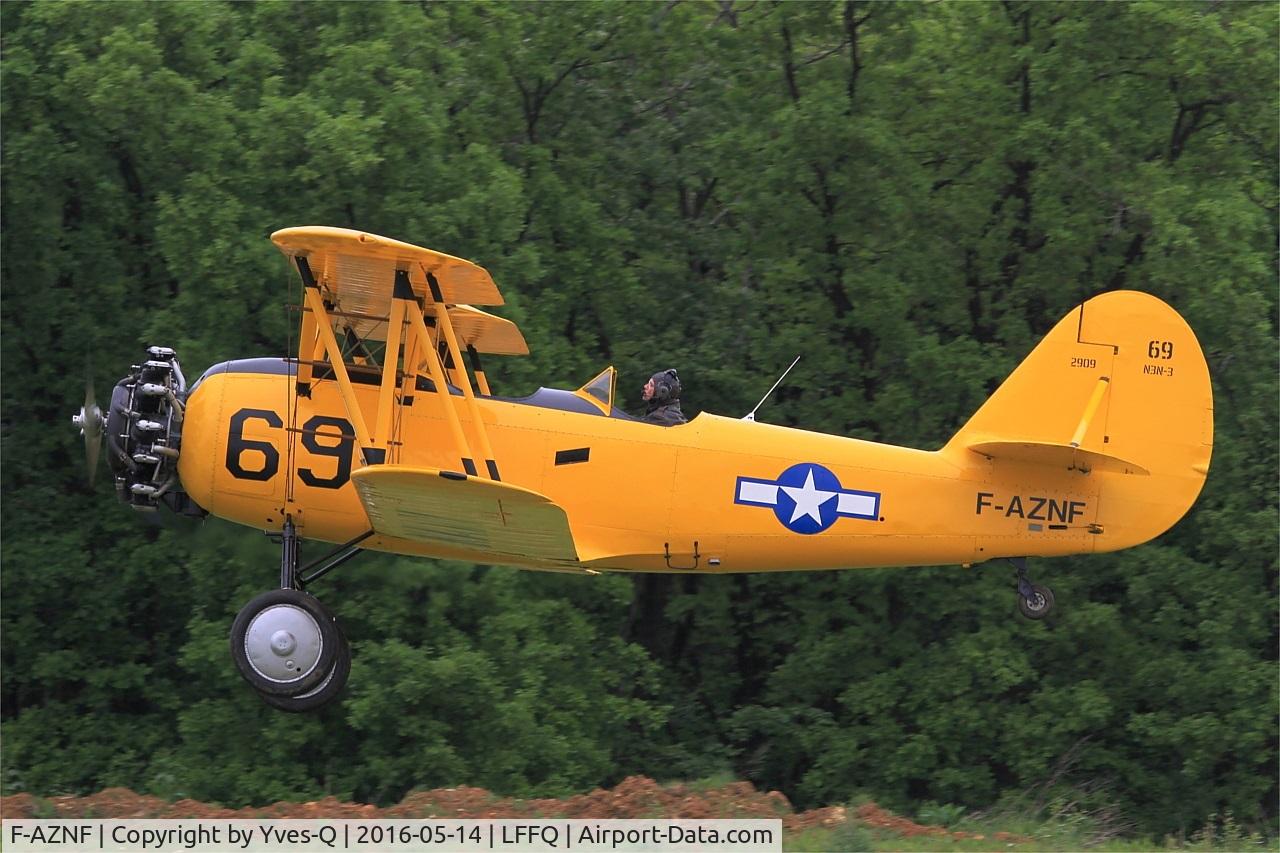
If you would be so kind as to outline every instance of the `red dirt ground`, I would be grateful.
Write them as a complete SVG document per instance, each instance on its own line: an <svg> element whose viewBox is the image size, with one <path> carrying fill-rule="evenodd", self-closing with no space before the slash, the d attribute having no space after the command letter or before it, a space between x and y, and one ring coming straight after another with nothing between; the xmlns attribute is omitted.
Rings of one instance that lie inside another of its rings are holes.
<svg viewBox="0 0 1280 853"><path fill-rule="evenodd" d="M124 788L110 788L86 797L60 796L45 800L60 818L427 818L492 819L528 817L605 819L610 818L781 818L785 831L793 833L816 828L834 828L848 819L844 807L828 807L795 814L788 799L778 791L759 792L747 781L710 788L680 784L661 785L647 777L629 777L610 790L599 789L564 799L522 800L498 797L482 789L463 787L411 792L398 804L383 809L369 804L343 803L331 797L304 803L279 802L266 806L231 809L186 799L171 803L153 796L140 795ZM982 840L982 835L917 824L870 803L856 807L854 818L868 827L908 837L921 835ZM6 819L33 818L40 802L28 793L0 798L0 814ZM995 833L993 839L1012 843L1028 840L1005 833Z"/></svg>

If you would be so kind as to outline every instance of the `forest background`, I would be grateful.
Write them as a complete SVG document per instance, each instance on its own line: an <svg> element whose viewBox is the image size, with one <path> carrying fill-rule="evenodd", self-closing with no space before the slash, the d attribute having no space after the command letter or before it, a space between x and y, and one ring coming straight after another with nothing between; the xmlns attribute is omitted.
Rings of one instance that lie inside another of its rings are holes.
<svg viewBox="0 0 1280 853"><path fill-rule="evenodd" d="M845 801L860 793L909 812L928 802L985 808L1039 790L1119 809L1141 834L1191 830L1223 811L1274 836L1277 811L1277 6L1273 3L721 3L2 3L3 33L3 790L50 794L121 786L236 805L321 795L388 803L412 787L469 784L516 796L580 791L638 773L667 779L726 774L783 791L801 807ZM1139 288L1170 302L1195 328L1213 371L1217 437L1207 486L1191 514L1157 542L1126 552L1043 562L1033 574L1056 589L1059 612L1041 624L1015 619L1012 573L1004 566L715 577L571 577L373 555L326 577L321 593L352 636L356 661L343 701L315 716L285 716L263 705L232 669L225 640L235 610L277 580L278 550L260 535L213 520L193 531L147 526L114 499L109 476L86 486L82 446L67 418L81 403L86 355L103 390L154 342L175 346L191 376L222 359L284 352L290 272L266 235L282 226L315 223L363 228L476 260L493 272L534 355L489 366L500 394L577 385L612 362L633 407L649 372L678 366L688 409L743 414L797 353L805 357L761 417L777 423L925 448L939 447L1065 311L1104 289Z"/></svg>

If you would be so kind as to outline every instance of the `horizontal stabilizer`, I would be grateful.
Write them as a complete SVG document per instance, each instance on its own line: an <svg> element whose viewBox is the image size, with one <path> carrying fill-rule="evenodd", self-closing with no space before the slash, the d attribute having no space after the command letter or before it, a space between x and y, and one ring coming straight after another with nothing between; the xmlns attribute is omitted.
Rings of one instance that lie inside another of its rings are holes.
<svg viewBox="0 0 1280 853"><path fill-rule="evenodd" d="M374 530L379 534L416 541L437 543L537 561L577 562L577 554L564 510L545 496L517 486L438 469L376 464L353 471L351 477Z"/></svg>
<svg viewBox="0 0 1280 853"><path fill-rule="evenodd" d="M1083 449L1066 443L1036 441L992 440L967 444L968 449L993 459L1004 459L1048 465L1087 473L1094 470L1145 476L1151 474L1146 468L1124 459L1111 455Z"/></svg>

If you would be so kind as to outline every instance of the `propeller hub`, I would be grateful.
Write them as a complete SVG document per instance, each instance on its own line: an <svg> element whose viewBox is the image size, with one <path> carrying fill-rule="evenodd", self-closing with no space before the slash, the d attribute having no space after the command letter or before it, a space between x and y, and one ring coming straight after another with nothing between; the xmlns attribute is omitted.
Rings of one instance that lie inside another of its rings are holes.
<svg viewBox="0 0 1280 853"><path fill-rule="evenodd" d="M80 412L72 417L72 423L81 430L80 434L88 438L93 432L100 436L104 421L100 408L95 404L80 408Z"/></svg>
<svg viewBox="0 0 1280 853"><path fill-rule="evenodd" d="M102 442L104 418L95 398L91 376L86 375L85 398L80 411L72 417L72 423L80 429L80 435L84 438L89 484L93 485L97 467L97 462Z"/></svg>

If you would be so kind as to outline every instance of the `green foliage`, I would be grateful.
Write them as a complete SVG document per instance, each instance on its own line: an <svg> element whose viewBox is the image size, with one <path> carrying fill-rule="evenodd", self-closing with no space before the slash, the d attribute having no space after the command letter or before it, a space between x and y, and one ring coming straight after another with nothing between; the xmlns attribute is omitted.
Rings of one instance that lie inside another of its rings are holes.
<svg viewBox="0 0 1280 853"><path fill-rule="evenodd" d="M1229 811L1224 814L1211 814L1203 827L1194 833L1186 849L1193 850L1216 850L1243 851L1273 847L1263 835L1255 831L1251 832L1240 826Z"/></svg>
<svg viewBox="0 0 1280 853"><path fill-rule="evenodd" d="M957 825L965 816L967 811L964 807L953 804L939 804L931 801L921 804L916 813L916 819L921 823L946 827Z"/></svg>
<svg viewBox="0 0 1280 853"><path fill-rule="evenodd" d="M835 851L990 851L994 850L1074 852L1084 850L1102 853L1128 851L1185 850L1245 851L1275 848L1263 835L1246 832L1228 816L1211 815L1204 827L1189 838L1166 837L1159 842L1143 837L1117 837L1098 833L1098 826L1079 817L1067 818L1057 813L1046 813L1040 817L1003 815L967 818L951 829L951 834L917 834L870 828L856 820L848 820L832 829L811 829L783 836L783 850L828 853Z"/></svg>
<svg viewBox="0 0 1280 853"><path fill-rule="evenodd" d="M863 4L240 4L4 3L1 387L4 788L48 794L114 785L238 804L330 794L386 802L417 786L476 783L505 794L556 794L611 783L631 773L691 779L730 770L806 806L844 801L858 790L905 811L926 800L976 810L1023 797L1042 814L1091 815L1112 807L1145 832L1234 844L1210 814L1234 814L1235 832L1276 837L1277 433L1277 17L1271 4ZM300 222L357 226L477 259L496 275L534 356L490 366L494 387L520 394L540 384L573 386L614 362L629 404L652 369L679 366L689 408L744 413L797 352L805 356L761 417L790 425L923 447L940 446L1067 308L1106 288L1150 290L1186 315L1210 359L1217 410L1213 470L1195 510L1157 544L1045 565L1062 609L1044 624L1016 622L1004 569L938 569L778 576L570 578L380 557L322 582L356 647L351 687L341 703L316 716L281 716L256 700L226 660L226 631L238 606L274 581L277 551L261 537L212 521L195 533L144 526L111 499L111 483L84 486L79 441L64 423L80 401L86 357L102 391L150 342L174 344L191 372L225 358L285 352L291 276L265 235Z"/></svg>
<svg viewBox="0 0 1280 853"><path fill-rule="evenodd" d="M830 850L855 851L868 851L874 849L875 835L865 826L854 819L848 819L831 831L828 841Z"/></svg>

